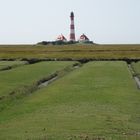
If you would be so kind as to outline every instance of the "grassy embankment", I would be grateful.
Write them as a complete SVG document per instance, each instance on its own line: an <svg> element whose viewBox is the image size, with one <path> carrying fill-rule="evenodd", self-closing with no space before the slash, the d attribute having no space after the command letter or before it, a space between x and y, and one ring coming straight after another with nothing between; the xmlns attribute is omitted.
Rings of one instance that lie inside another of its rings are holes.
<svg viewBox="0 0 140 140"><path fill-rule="evenodd" d="M18 92L19 90L19 92L26 89L27 88L34 87L38 81L48 77L50 75L55 73L55 72L65 68L66 67L75 63L76 62L41 62L39 63L34 64L30 65L27 65L6 71L1 71L0 74L0 96L5 96L11 93L13 93L13 91Z"/></svg>
<svg viewBox="0 0 140 140"><path fill-rule="evenodd" d="M139 110L140 106L139 101L140 95L138 90L125 62L91 62L76 70L56 81L47 87L39 90L30 96L19 100L22 100L16 103L8 109L0 112L0 139L8 139L12 140L25 139L32 139L36 140L40 139L59 140L87 140L99 138L102 138L106 140L125 140L123 139L132 140L140 140L140 118L139 120L140 112Z"/></svg>
<svg viewBox="0 0 140 140"><path fill-rule="evenodd" d="M140 62L136 62L138 63L133 63L131 64L134 71L136 75L140 78Z"/></svg>
<svg viewBox="0 0 140 140"><path fill-rule="evenodd" d="M30 58L45 59L54 59L52 58L61 59L140 59L140 45L90 45L80 44L78 45L74 45L56 46L49 46L29 45L13 45L6 46L0 45L0 58L11 59L9 58L16 59L21 59L25 58L32 59Z"/></svg>
<svg viewBox="0 0 140 140"><path fill-rule="evenodd" d="M6 70L20 66L27 64L29 63L26 61L0 61L0 72L2 70Z"/></svg>
<svg viewBox="0 0 140 140"><path fill-rule="evenodd" d="M136 62L138 63L132 63L131 65L134 72L134 75L138 77L140 81L140 61Z"/></svg>

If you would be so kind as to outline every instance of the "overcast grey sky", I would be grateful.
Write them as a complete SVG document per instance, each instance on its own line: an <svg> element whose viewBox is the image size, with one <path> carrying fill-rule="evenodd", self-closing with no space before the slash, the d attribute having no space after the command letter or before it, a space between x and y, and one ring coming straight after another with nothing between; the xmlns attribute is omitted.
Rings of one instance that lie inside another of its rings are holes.
<svg viewBox="0 0 140 140"><path fill-rule="evenodd" d="M62 33L69 39L70 13L72 10L75 14L76 38L78 38L83 32L92 40L97 43L103 44L108 43L140 43L140 0L0 0L0 44L11 44L36 43L43 40L55 40L58 35Z"/></svg>

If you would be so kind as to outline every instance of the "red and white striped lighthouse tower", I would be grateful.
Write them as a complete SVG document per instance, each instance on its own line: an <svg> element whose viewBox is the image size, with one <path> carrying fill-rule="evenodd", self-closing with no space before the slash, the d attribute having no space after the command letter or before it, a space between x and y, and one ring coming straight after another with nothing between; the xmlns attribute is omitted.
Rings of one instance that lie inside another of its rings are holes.
<svg viewBox="0 0 140 140"><path fill-rule="evenodd" d="M75 13L71 12L70 19L71 19L70 32L70 41L75 41L75 32L74 19L74 14Z"/></svg>

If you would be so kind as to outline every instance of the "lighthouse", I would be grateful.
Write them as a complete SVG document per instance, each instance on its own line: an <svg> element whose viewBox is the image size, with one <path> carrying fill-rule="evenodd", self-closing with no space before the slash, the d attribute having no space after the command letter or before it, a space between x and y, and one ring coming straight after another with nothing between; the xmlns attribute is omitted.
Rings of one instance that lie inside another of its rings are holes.
<svg viewBox="0 0 140 140"><path fill-rule="evenodd" d="M75 41L75 31L74 18L74 14L75 13L71 12L70 17L71 22L70 29L70 41Z"/></svg>

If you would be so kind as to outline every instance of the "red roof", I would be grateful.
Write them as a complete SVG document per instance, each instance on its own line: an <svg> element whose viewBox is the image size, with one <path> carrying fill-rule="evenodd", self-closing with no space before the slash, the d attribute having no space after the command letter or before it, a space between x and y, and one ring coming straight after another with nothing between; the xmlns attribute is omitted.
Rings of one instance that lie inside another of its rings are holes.
<svg viewBox="0 0 140 140"><path fill-rule="evenodd" d="M66 41L67 40L62 34L58 36L57 39L57 40Z"/></svg>
<svg viewBox="0 0 140 140"><path fill-rule="evenodd" d="M81 35L79 40L82 40L89 41L89 38L84 34Z"/></svg>

